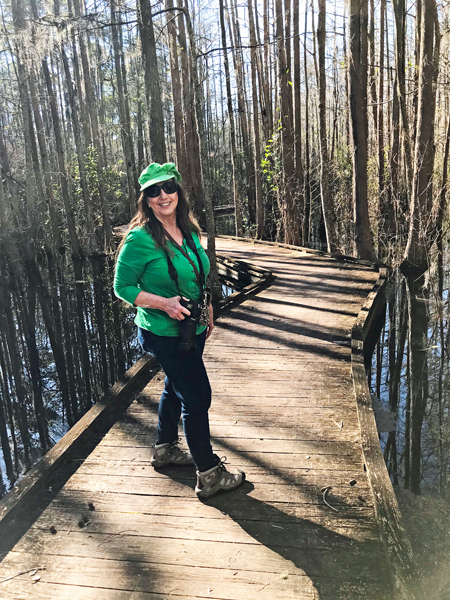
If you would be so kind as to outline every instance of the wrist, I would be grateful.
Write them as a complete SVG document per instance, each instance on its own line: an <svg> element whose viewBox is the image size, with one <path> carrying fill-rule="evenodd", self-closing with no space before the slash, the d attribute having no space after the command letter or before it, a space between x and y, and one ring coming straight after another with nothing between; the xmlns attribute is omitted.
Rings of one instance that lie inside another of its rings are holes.
<svg viewBox="0 0 450 600"><path fill-rule="evenodd" d="M167 298L161 298L161 305L160 309L168 314L169 314L170 306L169 299Z"/></svg>

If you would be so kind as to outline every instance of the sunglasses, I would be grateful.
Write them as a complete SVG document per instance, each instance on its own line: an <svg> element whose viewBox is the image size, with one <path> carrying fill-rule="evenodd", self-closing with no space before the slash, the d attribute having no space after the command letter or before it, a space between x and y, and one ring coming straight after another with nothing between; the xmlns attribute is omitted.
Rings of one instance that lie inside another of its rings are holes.
<svg viewBox="0 0 450 600"><path fill-rule="evenodd" d="M150 198L155 198L159 196L162 190L167 194L172 194L176 192L178 188L177 183L174 178L165 182L160 185L158 184L154 184L145 189L145 195Z"/></svg>

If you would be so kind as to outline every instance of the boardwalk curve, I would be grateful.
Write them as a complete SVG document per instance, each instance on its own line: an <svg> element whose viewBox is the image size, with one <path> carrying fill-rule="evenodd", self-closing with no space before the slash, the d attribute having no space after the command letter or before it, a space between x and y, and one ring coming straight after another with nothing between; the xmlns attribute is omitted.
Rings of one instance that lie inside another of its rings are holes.
<svg viewBox="0 0 450 600"><path fill-rule="evenodd" d="M247 472L247 482L240 490L201 503L193 494L194 474L191 469L171 468L159 474L150 467L150 446L154 438L158 400L163 378L155 377L63 486L37 520L0 563L0 598L149 600L207 598L229 600L350 599L379 600L393 597L392 579L375 512L375 502L364 465L356 403L350 373L352 328L365 298L378 278L374 269L283 248L258 246L218 239L218 251L235 259L246 260L277 275L274 283L219 320L205 355L212 386L211 431L216 452Z"/></svg>

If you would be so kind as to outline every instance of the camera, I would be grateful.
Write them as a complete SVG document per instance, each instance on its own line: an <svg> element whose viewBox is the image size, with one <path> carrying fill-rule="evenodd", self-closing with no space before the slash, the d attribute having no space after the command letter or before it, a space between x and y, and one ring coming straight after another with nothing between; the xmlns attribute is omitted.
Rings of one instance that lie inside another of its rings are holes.
<svg viewBox="0 0 450 600"><path fill-rule="evenodd" d="M196 332L198 323L199 323L202 312L203 304L196 301L183 298L181 298L180 303L183 307L188 309L191 314L185 316L184 320L179 322L180 339L179 350L184 351L195 351L196 345Z"/></svg>

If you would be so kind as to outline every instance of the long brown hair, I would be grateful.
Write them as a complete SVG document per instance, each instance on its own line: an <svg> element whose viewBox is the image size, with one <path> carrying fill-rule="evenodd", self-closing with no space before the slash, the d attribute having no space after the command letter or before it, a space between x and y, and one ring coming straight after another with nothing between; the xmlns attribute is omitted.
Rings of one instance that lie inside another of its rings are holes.
<svg viewBox="0 0 450 600"><path fill-rule="evenodd" d="M143 227L150 233L157 244L167 250L165 232L161 223L155 216L148 202L148 197L145 188L141 193L137 205L137 211L130 224L119 246L118 253L125 242L126 236L130 231L136 227ZM201 234L200 228L196 219L190 208L187 197L181 185L177 183L178 202L176 210L176 217L178 226L184 235L188 232L196 233L200 238Z"/></svg>

